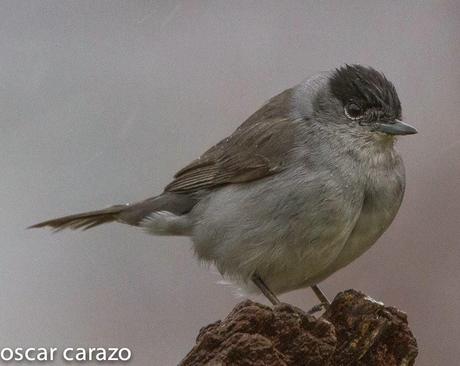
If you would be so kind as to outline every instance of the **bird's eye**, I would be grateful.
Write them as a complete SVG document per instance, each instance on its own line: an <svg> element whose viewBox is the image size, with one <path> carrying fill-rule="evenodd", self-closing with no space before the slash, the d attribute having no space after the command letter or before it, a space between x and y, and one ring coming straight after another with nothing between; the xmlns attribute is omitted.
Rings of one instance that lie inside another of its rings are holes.
<svg viewBox="0 0 460 366"><path fill-rule="evenodd" d="M364 114L363 110L358 104L351 102L345 106L344 111L345 114L348 119L353 120L358 120L362 118Z"/></svg>

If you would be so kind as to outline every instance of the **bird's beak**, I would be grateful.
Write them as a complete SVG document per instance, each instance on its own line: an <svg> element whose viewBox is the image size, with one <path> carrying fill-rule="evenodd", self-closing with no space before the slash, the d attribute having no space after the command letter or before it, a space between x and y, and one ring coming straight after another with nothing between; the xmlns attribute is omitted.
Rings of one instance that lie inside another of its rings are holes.
<svg viewBox="0 0 460 366"><path fill-rule="evenodd" d="M415 128L410 125L399 120L395 119L394 122L390 123L377 123L376 126L376 130L387 134L394 135L404 135L415 134L418 132Z"/></svg>

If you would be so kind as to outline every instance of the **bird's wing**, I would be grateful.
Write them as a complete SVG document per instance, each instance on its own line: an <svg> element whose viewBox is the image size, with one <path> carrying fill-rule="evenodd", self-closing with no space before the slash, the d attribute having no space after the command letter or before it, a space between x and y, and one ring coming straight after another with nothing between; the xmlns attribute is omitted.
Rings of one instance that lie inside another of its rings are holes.
<svg viewBox="0 0 460 366"><path fill-rule="evenodd" d="M277 173L283 170L286 157L293 147L296 129L292 125L293 121L283 116L279 117L263 118L256 120L247 121L242 125L229 137L221 141L203 154L200 158L195 160L178 172L176 174L173 181L164 189L168 192L187 193L193 193L203 190L207 190L227 184L248 182L260 179Z"/></svg>

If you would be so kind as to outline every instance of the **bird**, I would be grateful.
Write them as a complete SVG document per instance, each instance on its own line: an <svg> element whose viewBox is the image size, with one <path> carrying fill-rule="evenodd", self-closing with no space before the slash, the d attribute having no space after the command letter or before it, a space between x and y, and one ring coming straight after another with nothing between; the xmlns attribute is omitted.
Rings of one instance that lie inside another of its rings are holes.
<svg viewBox="0 0 460 366"><path fill-rule="evenodd" d="M201 261L214 265L224 278L246 294L264 294L273 305L280 304L279 295L297 289L311 287L323 305L329 300L317 285L322 281L360 256L373 245L389 226L399 210L405 190L405 171L403 162L394 145L398 136L418 133L415 128L402 120L402 107L395 87L383 73L371 67L358 64L344 64L328 71L320 72L271 98L237 128L231 135L217 143L176 173L162 193L138 202L114 205L103 209L56 218L35 224L29 228L76 229L86 230L107 223L116 222L140 228L152 235L186 236L191 238L196 257Z"/></svg>

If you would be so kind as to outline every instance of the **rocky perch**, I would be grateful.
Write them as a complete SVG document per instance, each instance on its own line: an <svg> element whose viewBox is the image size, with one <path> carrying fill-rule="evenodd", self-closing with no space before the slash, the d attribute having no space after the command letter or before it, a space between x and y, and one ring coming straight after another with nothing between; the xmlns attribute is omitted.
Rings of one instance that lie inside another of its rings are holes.
<svg viewBox="0 0 460 366"><path fill-rule="evenodd" d="M196 344L179 366L194 366L241 365L254 366L327 365L380 366L413 365L418 352L416 341L408 326L406 314L393 307L388 307L353 289L338 294L328 309L321 317L317 318L291 305L282 304L273 308L247 300L237 305L225 319L209 325L201 329L197 338Z"/></svg>

